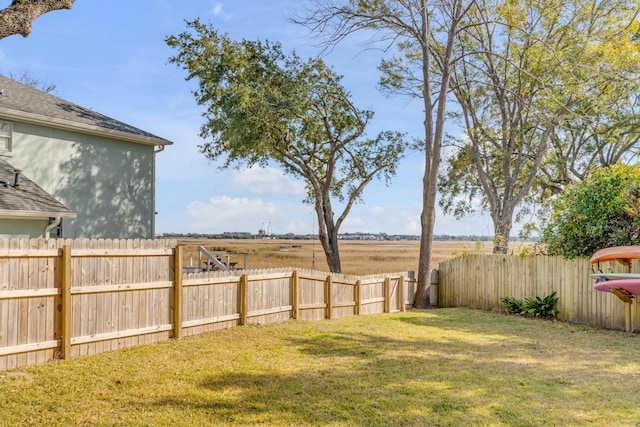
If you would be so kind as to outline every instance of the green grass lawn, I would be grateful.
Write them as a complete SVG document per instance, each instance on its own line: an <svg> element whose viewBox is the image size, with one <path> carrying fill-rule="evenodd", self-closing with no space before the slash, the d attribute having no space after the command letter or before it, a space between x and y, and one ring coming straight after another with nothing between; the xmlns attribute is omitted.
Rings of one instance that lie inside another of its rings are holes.
<svg viewBox="0 0 640 427"><path fill-rule="evenodd" d="M294 321L276 325L241 327L169 342L69 360L0 374L0 425L201 426L215 425L438 426L480 425L640 425L640 336L583 326L460 309L436 310L354 317L318 322Z"/></svg>

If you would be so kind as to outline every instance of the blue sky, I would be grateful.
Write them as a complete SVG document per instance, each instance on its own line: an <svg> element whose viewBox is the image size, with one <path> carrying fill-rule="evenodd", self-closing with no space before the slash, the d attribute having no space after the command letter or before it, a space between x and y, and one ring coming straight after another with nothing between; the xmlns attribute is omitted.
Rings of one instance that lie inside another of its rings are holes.
<svg viewBox="0 0 640 427"><path fill-rule="evenodd" d="M283 0L76 0L72 10L48 13L35 21L30 37L13 36L0 40L0 74L28 72L32 77L57 85L55 95L175 142L158 156L156 175L156 232L189 232L218 233L228 231L257 232L263 225L275 233L312 233L317 227L311 206L303 204L304 185L274 168L222 171L198 152L201 111L191 92L196 83L184 81L185 73L167 60L174 53L164 42L165 37L186 30L185 21L200 18L237 40L244 38L280 41L286 51L294 49L302 56L314 56L319 52L304 28L288 22L285 17L305 6L303 1ZM376 88L381 51L365 50L360 40L350 40L339 46L323 59L344 77L343 83L350 91L357 106L374 110L376 115L366 133L373 136L382 130L398 130L418 139L422 134L422 109L419 102L398 97L386 98ZM363 196L364 202L353 208L340 232L385 232L391 234L419 234L422 186L423 154L416 151L401 161L398 174L389 187L379 181L371 182ZM491 221L485 216L476 216L460 221L438 212L435 234L493 235ZM4 0L0 8L11 2Z"/></svg>

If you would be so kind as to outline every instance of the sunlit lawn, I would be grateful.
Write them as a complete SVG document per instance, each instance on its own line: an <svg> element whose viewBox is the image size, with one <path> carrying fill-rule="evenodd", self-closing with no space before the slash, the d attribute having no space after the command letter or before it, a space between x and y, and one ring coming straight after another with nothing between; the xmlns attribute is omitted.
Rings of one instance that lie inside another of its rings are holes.
<svg viewBox="0 0 640 427"><path fill-rule="evenodd" d="M640 425L640 336L597 329L583 326L460 309L442 309L355 317L319 322L292 321L277 325L241 327L160 344L51 363L47 365L0 374L0 425L119 425L134 426L275 425L453 426L464 425Z"/></svg>

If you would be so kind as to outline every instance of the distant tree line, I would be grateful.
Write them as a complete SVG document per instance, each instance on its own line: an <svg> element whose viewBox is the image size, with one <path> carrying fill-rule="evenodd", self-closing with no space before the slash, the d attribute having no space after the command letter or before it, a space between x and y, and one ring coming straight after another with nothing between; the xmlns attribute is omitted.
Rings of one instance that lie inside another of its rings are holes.
<svg viewBox="0 0 640 427"><path fill-rule="evenodd" d="M318 235L289 233L281 234L273 234L266 237L258 234L254 234L247 232L225 232L221 233L163 233L157 236L159 238L179 238L202 239L258 239L291 240L309 240L318 239ZM419 235L377 233L345 233L339 235L339 240L357 240L390 241L421 240ZM460 235L452 235L445 234L433 236L435 241L477 241L490 242L494 241L494 236ZM512 241L518 240L512 237Z"/></svg>

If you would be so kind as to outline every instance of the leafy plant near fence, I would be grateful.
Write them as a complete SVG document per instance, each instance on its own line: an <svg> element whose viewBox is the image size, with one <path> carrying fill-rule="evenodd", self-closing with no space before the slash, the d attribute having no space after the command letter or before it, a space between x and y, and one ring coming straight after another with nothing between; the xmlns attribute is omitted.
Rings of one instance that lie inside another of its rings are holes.
<svg viewBox="0 0 640 427"><path fill-rule="evenodd" d="M512 297L506 297L501 299L501 301L506 307L508 313L511 314L522 314L524 309L524 307L523 302Z"/></svg>
<svg viewBox="0 0 640 427"><path fill-rule="evenodd" d="M541 299L538 295L534 298L526 298L524 303L526 312L531 315L538 317L542 317L547 318L557 316L558 310L554 308L559 298L556 295L555 291Z"/></svg>
<svg viewBox="0 0 640 427"><path fill-rule="evenodd" d="M509 314L519 314L543 318L555 318L559 311L555 307L559 299L555 290L552 293L544 297L537 296L533 298L525 298L524 302L523 302L511 297L502 298L501 301L505 306Z"/></svg>

